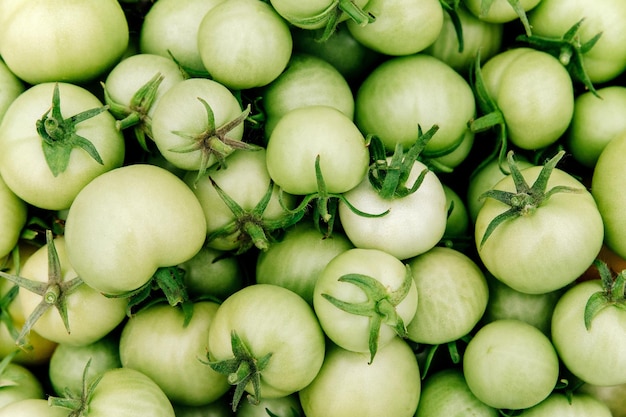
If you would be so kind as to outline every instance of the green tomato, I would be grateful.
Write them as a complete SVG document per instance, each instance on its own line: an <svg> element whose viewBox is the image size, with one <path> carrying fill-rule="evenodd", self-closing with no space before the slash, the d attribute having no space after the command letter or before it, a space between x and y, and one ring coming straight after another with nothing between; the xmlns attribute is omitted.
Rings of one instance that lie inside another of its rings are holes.
<svg viewBox="0 0 626 417"><path fill-rule="evenodd" d="M347 3L352 3L350 7L360 9L368 3L368 0L335 1L331 0L312 0L305 2L297 0L271 0L269 4L288 22L294 26L308 30L312 30L324 28L328 30L327 26L333 23L334 17L339 22L349 19L349 15L345 13L342 7Z"/></svg>
<svg viewBox="0 0 626 417"><path fill-rule="evenodd" d="M136 164L122 167L97 177L82 190L70 208L66 221L65 234L69 259L75 270L87 285L106 294L122 294L136 289L148 283L159 267L174 266L190 259L200 250L206 237L206 223L201 205L189 187L181 180L165 169L145 164Z"/></svg>
<svg viewBox="0 0 626 417"><path fill-rule="evenodd" d="M73 84L63 83L42 83L29 88L11 103L0 125L0 174L11 190L30 205L49 210L60 210L68 208L80 190L94 178L122 165L125 155L125 145L122 133L116 128L115 119L110 113L105 111L77 123L71 121L71 117L92 109L102 108L103 104L96 96L84 88ZM83 146L75 143L77 135L90 142L99 156L100 162L85 150ZM57 118L51 109L57 85L60 114ZM36 126L40 120L45 127L46 140ZM41 146L51 142L49 147Z"/></svg>
<svg viewBox="0 0 626 417"><path fill-rule="evenodd" d="M489 1L485 0L463 0L462 3L476 16L482 20L492 23L507 23L519 19L519 16L509 0L493 0ZM521 0L516 3L525 11L529 11L536 7L540 2L542 0ZM488 9L484 13L483 8L486 3L489 3Z"/></svg>
<svg viewBox="0 0 626 417"><path fill-rule="evenodd" d="M0 228L3 232L0 236L0 260L11 252L18 242L22 229L26 223L28 212L27 204L11 190L0 176Z"/></svg>
<svg viewBox="0 0 626 417"><path fill-rule="evenodd" d="M591 49L583 54L584 66L588 76L593 83L605 83L612 80L624 71L626 67L626 34L615 22L626 20L626 6L621 0L597 0L593 2L574 2L567 0L543 0L527 15L534 35L548 37L560 38L575 24L584 19L582 24L577 34L579 43L584 44L600 33L600 37Z"/></svg>
<svg viewBox="0 0 626 417"><path fill-rule="evenodd" d="M448 214L444 236L446 238L465 237L470 229L470 220L468 210L464 200L454 188L445 184L442 184L444 189L447 204Z"/></svg>
<svg viewBox="0 0 626 417"><path fill-rule="evenodd" d="M48 400L42 398L40 399L26 399L12 403L4 407L0 408L0 417L69 417L70 411L64 408L56 407L52 407L48 404Z"/></svg>
<svg viewBox="0 0 626 417"><path fill-rule="evenodd" d="M438 0L369 0L364 8L367 13L375 16L375 21L364 25L352 20L346 21L346 26L356 40L371 49L385 55L395 56L415 54L422 51L436 40L440 33L443 25L443 18L444 12Z"/></svg>
<svg viewBox="0 0 626 417"><path fill-rule="evenodd" d="M626 179L626 171L623 156L626 151L626 133L622 133L609 142L602 151L593 170L591 191L601 213L604 226L605 244L621 258L626 258L626 243L623 238L626 231L626 218L622 209L626 203L625 193L615 191L621 189Z"/></svg>
<svg viewBox="0 0 626 417"><path fill-rule="evenodd" d="M120 59L127 49L129 41L129 28L123 10L117 0L37 0L24 2L20 7L16 7L10 18L6 20L0 44L0 53L8 67L20 78L30 84L59 81L80 83L93 80L105 73Z"/></svg>
<svg viewBox="0 0 626 417"><path fill-rule="evenodd" d="M154 2L144 17L141 27L139 41L139 49L141 53L154 54L175 59L185 71L198 74L206 72L198 47L198 33L201 21L208 11L226 0L188 0L184 2L177 0L159 0L158 2Z"/></svg>
<svg viewBox="0 0 626 417"><path fill-rule="evenodd" d="M385 415L397 417L413 417L420 399L421 382L419 366L412 350L404 340L395 337L386 346L380 349L374 362L370 363L368 354L349 351L332 344L328 347L323 365L315 379L306 387L299 392L302 407L307 417L343 417L347 416L374 417Z"/></svg>
<svg viewBox="0 0 626 417"><path fill-rule="evenodd" d="M42 383L34 372L25 366L9 362L0 372L1 383L0 384L0 409L7 406L12 403L27 399L44 399L44 389Z"/></svg>
<svg viewBox="0 0 626 417"><path fill-rule="evenodd" d="M269 399L261 399L258 404L254 404L248 401L242 403L236 413L236 417L267 417L271 415L279 417L299 417L303 416L298 393L282 397Z"/></svg>
<svg viewBox="0 0 626 417"><path fill-rule="evenodd" d="M420 400L415 417L464 417L468 416L479 417L497 417L500 415L498 410L486 404L477 398L471 391L468 386L464 376L461 370L454 368L447 368L427 377L424 381L421 392Z"/></svg>
<svg viewBox="0 0 626 417"><path fill-rule="evenodd" d="M542 402L528 409L524 410L523 415L526 417L550 417L557 416L568 417L583 416L606 417L614 417L608 406L601 401L589 395L583 394L576 392L571 395L555 392Z"/></svg>
<svg viewBox="0 0 626 417"><path fill-rule="evenodd" d="M554 143L564 134L571 122L574 110L574 92L570 75L560 62L550 54L530 48L520 47L502 51L486 61L481 70L487 92L502 113L506 126L507 137L513 144L523 149L532 150L544 148Z"/></svg>
<svg viewBox="0 0 626 417"><path fill-rule="evenodd" d="M318 184L315 166L317 157L319 157L320 170L329 193L343 193L357 186L365 176L369 165L369 152L363 135L351 119L334 107L318 105L296 108L283 116L275 126L268 142L266 159L267 169L273 181L287 193L297 195L308 195L318 191Z"/></svg>
<svg viewBox="0 0 626 417"><path fill-rule="evenodd" d="M203 301L193 303L193 314L189 323L185 324L185 316L181 309L172 307L165 303L155 304L139 312L128 320L122 329L119 348L122 366L140 371L154 380L173 403L192 406L206 405L218 399L227 392L230 387L225 376L216 372L199 359L206 355L209 340L208 335L219 306L216 302Z"/></svg>
<svg viewBox="0 0 626 417"><path fill-rule="evenodd" d="M222 300L243 287L244 283L244 269L238 257L228 252L211 248L205 245L200 250L198 253L188 260L178 265L185 273L183 278L187 291L192 298L196 296L212 296Z"/></svg>
<svg viewBox="0 0 626 417"><path fill-rule="evenodd" d="M623 331L626 321L626 311L614 305L609 305L600 311L592 318L590 328L585 326L585 309L588 301L592 294L603 290L601 280L590 280L578 284L568 289L559 300L555 306L552 318L552 341L563 363L571 373L583 381L591 384L604 386L617 385L626 383L626 359L622 353L621 348L625 342L626 336Z"/></svg>
<svg viewBox="0 0 626 417"><path fill-rule="evenodd" d="M498 320L481 327L469 342L463 355L463 372L468 386L473 394L484 403L494 408L514 410L532 407L548 397L556 385L559 374L559 359L549 339L535 327L517 320Z"/></svg>
<svg viewBox="0 0 626 417"><path fill-rule="evenodd" d="M428 143L422 155L429 157L438 157L455 149L464 139L469 129L468 122L476 115L475 97L467 81L447 64L427 54L416 54L408 56L391 58L375 68L361 84L356 96L355 120L357 125L367 135L372 134L378 136L389 151L393 151L398 143L407 149L415 143L418 137L418 126L425 131L438 124L439 129Z"/></svg>
<svg viewBox="0 0 626 417"><path fill-rule="evenodd" d="M453 342L469 334L482 317L488 302L489 292L485 276L476 263L466 255L454 249L443 247L434 247L429 251L414 258L407 262L412 271L413 279L416 285L418 297L417 309L414 317L407 326L407 336L410 340L420 343L433 345Z"/></svg>
<svg viewBox="0 0 626 417"><path fill-rule="evenodd" d="M270 137L274 127L280 118L291 110L310 105L327 105L338 109L349 118L352 119L354 114L354 98L350 87L345 79L338 70L329 63L321 58L301 53L294 53L291 58L285 70L280 76L264 88L262 104L266 115L264 130L266 138Z"/></svg>
<svg viewBox="0 0 626 417"><path fill-rule="evenodd" d="M67 392L72 392L77 396L81 394L83 387L83 380L86 363L90 360L90 365L87 371L88 382L93 381L100 374L108 370L121 367L119 351L119 340L115 332L111 332L92 343L78 346L66 343L60 343L56 348L50 358L48 366L48 375L52 388L57 395L63 395Z"/></svg>
<svg viewBox="0 0 626 417"><path fill-rule="evenodd" d="M201 22L198 31L198 46L201 59L206 69L214 80L233 90L247 89L264 86L276 79L285 68L290 58L293 44L289 27L284 19L267 3L256 0L236 0L223 2L208 11Z"/></svg>
<svg viewBox="0 0 626 417"><path fill-rule="evenodd" d="M586 167L593 168L605 146L622 132L626 130L626 123L621 116L626 110L626 87L614 85L601 88L597 90L598 97L589 91L583 93L576 97L573 119L566 135L566 143L574 159Z"/></svg>
<svg viewBox="0 0 626 417"><path fill-rule="evenodd" d="M11 103L15 99L24 91L26 87L22 81L7 67L4 61L0 60L0 121L1 121L6 111Z"/></svg>
<svg viewBox="0 0 626 417"><path fill-rule="evenodd" d="M278 241L272 243L266 251L259 253L256 264L255 277L257 283L280 285L298 294L312 306L314 288L318 278L330 260L354 246L342 231L335 231L328 237L324 236L311 222L302 221L284 231L284 236Z"/></svg>

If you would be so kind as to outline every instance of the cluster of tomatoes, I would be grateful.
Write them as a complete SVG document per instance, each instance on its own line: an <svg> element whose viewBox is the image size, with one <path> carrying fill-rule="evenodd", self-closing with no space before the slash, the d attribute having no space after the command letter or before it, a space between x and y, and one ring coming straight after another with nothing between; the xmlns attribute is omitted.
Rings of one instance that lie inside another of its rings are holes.
<svg viewBox="0 0 626 417"><path fill-rule="evenodd" d="M486 416L625 415L626 345L626 199L626 88L619 83L626 68L626 6L619 0L97 0L0 0L0 382L0 417L183 417L187 416L430 417L473 414Z"/></svg>

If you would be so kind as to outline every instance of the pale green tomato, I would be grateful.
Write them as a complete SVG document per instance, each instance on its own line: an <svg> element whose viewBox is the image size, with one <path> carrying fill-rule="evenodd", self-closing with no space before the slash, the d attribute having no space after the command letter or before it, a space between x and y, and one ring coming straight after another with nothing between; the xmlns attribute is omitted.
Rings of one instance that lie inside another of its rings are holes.
<svg viewBox="0 0 626 417"><path fill-rule="evenodd" d="M26 87L22 81L14 74L11 71L1 59L0 61L0 121L1 121L7 109L13 100L19 96L24 91Z"/></svg>
<svg viewBox="0 0 626 417"><path fill-rule="evenodd" d="M42 399L25 399L8 405L4 407L0 408L0 417L68 417L70 413L70 410L58 407L51 407L46 399L40 398Z"/></svg>
<svg viewBox="0 0 626 417"><path fill-rule="evenodd" d="M22 229L26 223L28 211L27 204L20 198L9 188L0 176L0 229L2 232L0 235L0 260L9 254L18 242Z"/></svg>
<svg viewBox="0 0 626 417"><path fill-rule="evenodd" d="M191 296L213 296L219 299L223 299L235 292L243 287L245 277L243 265L240 263L240 259L231 253L211 248L205 245L201 249L198 253L188 260L178 266L185 271L184 280L187 290Z"/></svg>
<svg viewBox="0 0 626 417"><path fill-rule="evenodd" d="M197 44L198 32L201 21L208 11L226 0L160 0L153 4L144 18L140 31L139 48L142 53L155 54L174 59L187 71L191 73L202 73L206 71L201 59Z"/></svg>
<svg viewBox="0 0 626 417"><path fill-rule="evenodd" d="M444 238L465 237L469 231L470 221L468 211L465 202L457 192L456 190L445 184L442 183L446 197L448 211L448 215L444 234Z"/></svg>
<svg viewBox="0 0 626 417"><path fill-rule="evenodd" d="M510 22L519 18L518 14L512 6L510 1L506 0L494 0L490 1L484 0L463 0L462 3L477 17L487 22L496 23L503 23ZM520 0L518 3L524 11L529 11L536 7L540 2L542 0ZM483 3L491 3L486 13L482 12Z"/></svg>
<svg viewBox="0 0 626 417"><path fill-rule="evenodd" d="M106 294L121 294L136 289L148 283L158 268L172 266L187 261L199 251L206 237L206 222L199 202L189 187L180 179L165 169L144 163L125 166L101 175L87 185L79 194L69 210L66 222L65 234L69 259L79 276L90 286Z"/></svg>
<svg viewBox="0 0 626 417"><path fill-rule="evenodd" d="M576 392L571 395L555 392L540 403L528 409L524 410L523 417L551 417L555 416L564 417L588 416L599 417L616 417L612 413L608 406L598 399L586 394Z"/></svg>

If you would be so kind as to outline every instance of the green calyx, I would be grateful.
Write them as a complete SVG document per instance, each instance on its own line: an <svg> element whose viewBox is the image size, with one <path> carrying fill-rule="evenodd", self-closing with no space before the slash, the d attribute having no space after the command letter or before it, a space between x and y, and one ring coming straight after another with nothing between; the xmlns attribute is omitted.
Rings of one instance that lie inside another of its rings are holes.
<svg viewBox="0 0 626 417"><path fill-rule="evenodd" d="M213 162L211 159L212 155L222 167L226 167L226 157L236 150L250 150L252 151L261 149L259 146L232 139L228 137L228 133L246 120L251 110L250 104L242 113L232 120L220 126L216 126L215 117L214 113L210 105L203 99L199 97L197 98L205 108L207 115L207 127L205 131L199 134L176 131L173 133L190 140L190 143L179 146L169 149L169 151L183 153L201 151L201 162L198 171L197 180L205 175L206 171Z"/></svg>
<svg viewBox="0 0 626 417"><path fill-rule="evenodd" d="M320 155L317 155L315 162L315 168L318 191L317 192L306 195L295 209L291 210L284 205L282 197L280 200L282 207L289 212L302 217L308 209L309 204L314 203L314 219L319 229L321 229L320 222L326 223L327 229L324 233L327 236L331 235L334 227L334 222L336 218L338 204L341 200L353 213L365 217L380 217L385 215L390 211L387 210L381 213L372 214L361 211L351 204L342 193L328 193L326 184L321 171L320 162Z"/></svg>
<svg viewBox="0 0 626 417"><path fill-rule="evenodd" d="M68 417L86 417L89 413L89 403L96 387L102 378L102 374L96 377L90 382L88 372L92 358L89 358L83 371L82 380L82 392L78 397L69 390L66 390L65 397L60 397L48 396L48 402L49 406L67 409L72 411L68 415Z"/></svg>
<svg viewBox="0 0 626 417"><path fill-rule="evenodd" d="M222 200L232 213L234 217L233 221L207 235L207 243L218 238L230 236L236 236L238 243L238 248L236 254L241 254L247 251L254 246L261 250L265 251L269 248L271 235L272 232L286 228L297 223L305 214L303 210L297 211L291 211L286 208L283 216L275 219L268 219L263 216L266 209L271 200L274 190L274 183L270 181L267 191L255 207L251 210L245 210L233 199L210 177L209 178L214 188Z"/></svg>
<svg viewBox="0 0 626 417"><path fill-rule="evenodd" d="M247 386L251 385L253 393L248 395L248 400L253 404L258 404L261 398L261 378L262 372L269 363L273 353L269 353L257 359L252 353L250 349L240 337L234 329L231 333L231 345L234 358L218 361L210 361L206 362L214 371L227 376L227 379L230 384L236 387L233 395L232 408L233 412L236 410Z"/></svg>
<svg viewBox="0 0 626 417"><path fill-rule="evenodd" d="M94 117L108 110L108 106L105 106L84 111L68 118L64 119L61 113L61 106L58 82L54 88L51 108L36 122L36 128L38 133L42 139L42 149L48 166L55 177L66 170L69 163L70 155L73 149L77 147L82 149L88 153L97 163L103 165L103 162L95 146L87 139L81 136L76 133L76 125L84 121Z"/></svg>
<svg viewBox="0 0 626 417"><path fill-rule="evenodd" d="M462 24L460 18L458 14L458 9L460 6L461 0L439 0L441 5L443 9L449 16L454 28L457 37L458 47L458 53L462 53L464 50L464 41Z"/></svg>
<svg viewBox="0 0 626 417"><path fill-rule="evenodd" d="M600 312L609 307L614 307L626 311L626 270L623 270L614 277L606 263L600 260L596 259L594 264L598 270L601 279L603 290L595 293L589 298L586 304L584 312L584 320L586 329L590 331L593 320Z"/></svg>
<svg viewBox="0 0 626 417"><path fill-rule="evenodd" d="M151 118L147 115L154 103L160 86L164 78L163 74L157 73L137 91L133 95L129 104L125 105L114 101L104 83L102 83L105 101L114 117L117 119L116 126L120 131L133 127L135 135L142 149L147 152L149 151L145 137L152 139L151 126Z"/></svg>
<svg viewBox="0 0 626 417"><path fill-rule="evenodd" d="M545 37L527 34L518 36L516 40L530 44L535 48L548 53L556 57L566 68L572 77L578 81L583 83L588 90L598 97L599 96L586 71L584 63L584 54L588 52L597 42L603 33L601 31L585 43L581 43L579 35L579 30L584 21L584 18L575 24L560 38Z"/></svg>
<svg viewBox="0 0 626 417"><path fill-rule="evenodd" d="M393 155L389 161L383 144L376 136L370 137L370 145L372 160L368 173L370 183L383 199L401 198L411 194L417 191L428 171L424 169L414 183L409 187L407 187L407 182L415 162L425 148L428 142L439 129L436 124L423 135L422 130L418 125L418 139L406 153L400 143L396 145Z"/></svg>
<svg viewBox="0 0 626 417"><path fill-rule="evenodd" d="M66 297L84 283L80 277L76 277L68 281L63 280L60 262L54 243L52 231L47 229L46 236L48 255L48 282L46 283L35 281L15 275L8 274L4 272L0 272L0 277L4 278L27 290L42 296L42 300L27 319L16 339L16 344L22 348L25 344L25 338L39 318L51 307L55 307L58 311L61 317L67 332L70 333L70 328L66 303Z"/></svg>
<svg viewBox="0 0 626 417"><path fill-rule="evenodd" d="M368 299L360 303L347 302L325 293L321 295L336 307L348 313L361 316L369 317L370 325L368 342L370 355L370 364L372 363L377 352L381 325L385 324L393 328L400 337L405 337L407 333L405 325L396 308L407 296L413 283L412 274L407 264L404 280L398 289L391 291L375 278L361 274L347 274L340 277L339 281L353 284L362 290Z"/></svg>
<svg viewBox="0 0 626 417"><path fill-rule="evenodd" d="M583 190L566 186L556 186L547 191L547 184L551 174L556 165L565 153L564 151L560 151L543 166L538 176L532 186L529 186L521 173L514 160L512 150L507 154L507 160L516 191L512 192L494 189L489 190L482 194L480 198L492 198L511 207L506 211L493 218L487 227L480 243L481 248L487 240L498 226L505 222L521 216L527 216L531 215L544 203L553 195L560 192L579 192Z"/></svg>
<svg viewBox="0 0 626 417"><path fill-rule="evenodd" d="M524 27L527 36L531 36L532 32L530 24L527 17L526 12L519 0L507 0L518 16ZM481 4L481 8L479 17L483 17L487 16L492 5L495 0L482 0Z"/></svg>

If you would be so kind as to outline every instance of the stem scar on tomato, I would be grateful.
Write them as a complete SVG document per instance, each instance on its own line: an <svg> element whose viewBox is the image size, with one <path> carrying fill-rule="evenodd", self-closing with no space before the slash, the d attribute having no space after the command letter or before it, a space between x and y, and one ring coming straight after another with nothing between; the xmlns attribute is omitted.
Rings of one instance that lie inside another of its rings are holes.
<svg viewBox="0 0 626 417"><path fill-rule="evenodd" d="M590 330L594 318L599 312L608 307L612 306L626 311L626 270L620 271L614 279L608 264L603 261L597 259L593 262L599 272L603 288L604 289L591 295L586 304L584 312L585 329Z"/></svg>
<svg viewBox="0 0 626 417"><path fill-rule="evenodd" d="M70 333L70 326L68 318L66 302L66 297L84 283L80 277L76 277L68 281L63 281L63 276L59 259L54 242L53 235L51 230L46 230L46 237L48 253L48 283L39 282L22 277L18 275L13 275L0 271L0 277L4 278L27 290L42 296L42 300L27 319L22 328L16 340L16 344L20 347L24 347L24 341L26 336L37 321L49 308L54 307L57 309L62 319L67 332Z"/></svg>
<svg viewBox="0 0 626 417"><path fill-rule="evenodd" d="M375 278L361 274L346 274L337 279L341 282L351 283L361 289L367 297L367 301L356 303L346 302L326 293L320 294L336 307L348 313L361 316L369 317L370 324L368 344L370 355L370 364L372 363L377 352L380 329L383 324L391 326L400 337L405 337L407 332L404 322L396 310L396 306L404 300L409 292L413 281L410 267L406 264L406 272L404 280L399 288L391 291Z"/></svg>
<svg viewBox="0 0 626 417"><path fill-rule="evenodd" d="M544 37L536 35L521 35L516 38L517 41L525 42L535 48L548 53L556 57L561 63L576 80L582 82L587 89L593 93L596 97L601 98L591 81L585 68L583 55L591 50L602 35L602 31L598 33L588 41L582 44L578 32L584 20L584 18L575 23L561 38Z"/></svg>
<svg viewBox="0 0 626 417"><path fill-rule="evenodd" d="M90 357L87 361L82 373L82 391L80 396L75 397L71 395L67 394L67 397L56 397L52 396L48 397L48 402L51 407L58 407L67 409L72 411L68 415L68 417L81 417L87 415L90 401L93 393L95 389L102 377L102 375L96 376L89 384L89 376L88 371L91 365L92 358Z"/></svg>
<svg viewBox="0 0 626 417"><path fill-rule="evenodd" d="M522 216L530 215L536 210L553 195L559 192L580 192L582 189L565 186L556 186L546 191L548 181L553 170L556 165L565 153L565 151L560 151L543 166L537 178L531 187L529 186L518 167L513 157L513 151L508 151L507 160L512 177L517 192L512 192L494 189L489 190L482 194L480 198L492 198L511 207L506 211L493 218L487 227L479 245L482 247L489 237L498 226L504 222Z"/></svg>
<svg viewBox="0 0 626 417"><path fill-rule="evenodd" d="M36 128L38 133L42 139L42 149L48 166L55 177L66 170L69 163L71 151L76 147L82 148L100 165L104 164L101 157L93 144L87 139L81 136L76 133L76 125L95 116L108 110L110 106L104 106L87 110L79 113L68 118L64 119L61 113L61 104L59 88L59 84L57 82L54 88L51 108L46 111L40 120L36 120Z"/></svg>

